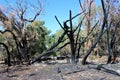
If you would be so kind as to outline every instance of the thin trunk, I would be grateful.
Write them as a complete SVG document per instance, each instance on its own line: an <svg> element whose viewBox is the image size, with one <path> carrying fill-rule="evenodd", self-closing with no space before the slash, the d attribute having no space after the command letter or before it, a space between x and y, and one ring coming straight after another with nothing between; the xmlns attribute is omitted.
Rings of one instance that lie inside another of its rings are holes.
<svg viewBox="0 0 120 80"><path fill-rule="evenodd" d="M109 34L109 28L107 31L107 41L108 53L108 59L107 64L110 63L111 63L112 54L111 53L111 48L109 40L110 39Z"/></svg>
<svg viewBox="0 0 120 80"><path fill-rule="evenodd" d="M76 58L77 63L79 61L80 53L81 45L80 46L79 44L78 49L77 55Z"/></svg>
<svg viewBox="0 0 120 80"><path fill-rule="evenodd" d="M115 49L116 36L115 36L117 33L117 25L120 23L117 23L114 30L112 30L111 34L112 32L112 37L110 42L110 46L112 51L111 50L112 58L112 63L114 63L116 59L117 55L116 54L116 49L115 51L116 47Z"/></svg>

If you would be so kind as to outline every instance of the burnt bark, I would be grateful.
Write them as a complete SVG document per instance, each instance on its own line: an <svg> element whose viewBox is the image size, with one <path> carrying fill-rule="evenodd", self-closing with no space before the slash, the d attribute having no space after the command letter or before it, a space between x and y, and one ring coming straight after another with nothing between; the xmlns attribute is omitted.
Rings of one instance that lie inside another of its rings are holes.
<svg viewBox="0 0 120 80"><path fill-rule="evenodd" d="M117 46L115 44L116 40L117 28L119 26L116 26L120 23L119 22L115 25L115 29L112 29L111 32L111 34L112 32L111 37L112 35L110 43L111 50L111 54L112 58L111 56L112 60L111 59L112 63L116 63L115 62L117 56L116 53L117 52L115 47Z"/></svg>
<svg viewBox="0 0 120 80"><path fill-rule="evenodd" d="M107 42L108 54L108 59L107 64L110 63L111 63L112 57L111 48L110 44L110 40L109 31L111 29L108 29L107 32Z"/></svg>
<svg viewBox="0 0 120 80"><path fill-rule="evenodd" d="M9 67L10 65L11 67L11 62L10 58L11 60L10 53L6 44L2 43L0 43L1 46L2 44L5 48L7 52L7 61L6 61Z"/></svg>

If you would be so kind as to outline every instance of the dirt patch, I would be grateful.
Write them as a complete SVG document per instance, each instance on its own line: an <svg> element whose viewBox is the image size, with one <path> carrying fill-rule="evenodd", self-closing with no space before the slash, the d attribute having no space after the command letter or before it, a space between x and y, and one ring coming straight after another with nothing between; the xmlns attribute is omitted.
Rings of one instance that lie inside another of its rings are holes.
<svg viewBox="0 0 120 80"><path fill-rule="evenodd" d="M13 66L8 68L8 67L4 65L5 66L1 65L0 68L0 80L120 80L119 71L120 73L120 63L114 64L102 64L98 64L92 63L85 65L84 66L79 63L75 65L71 64L64 63L63 64L61 60L60 63L56 62L52 62L38 63L33 64L29 66L24 65L20 66ZM115 73L118 71L118 74ZM100 69L99 66L99 65L100 65Z"/></svg>

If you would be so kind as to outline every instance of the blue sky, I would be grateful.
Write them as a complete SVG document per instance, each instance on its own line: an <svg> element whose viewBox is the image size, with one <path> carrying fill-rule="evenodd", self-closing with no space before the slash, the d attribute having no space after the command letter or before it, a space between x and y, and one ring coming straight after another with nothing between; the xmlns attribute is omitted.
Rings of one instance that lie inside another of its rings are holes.
<svg viewBox="0 0 120 80"><path fill-rule="evenodd" d="M44 16L43 14L40 18L40 20L44 20L45 21L45 25L48 29L52 31L53 34L54 32L55 34L56 30L60 29L60 27L56 20L55 20L54 16L56 15L60 21L61 23L67 19L69 18L69 11L71 10L73 14L74 15L80 12L79 1L78 3L79 0L46 0L46 2L44 8ZM0 0L0 5L2 5L6 6L8 4L4 1L6 0ZM8 0L11 4L15 4L15 1L17 0ZM100 5L100 0L96 0L98 5L99 3ZM35 1L33 0L32 0L30 1ZM82 1L84 0L81 0Z"/></svg>
<svg viewBox="0 0 120 80"><path fill-rule="evenodd" d="M45 14L44 19L46 22L45 26L52 30L53 34L56 30L60 29L60 27L56 20L55 20L54 16L56 15L60 21L61 23L67 19L69 18L69 11L71 10L73 14L74 15L80 12L80 10L78 0L47 0L46 3L45 10Z"/></svg>
<svg viewBox="0 0 120 80"><path fill-rule="evenodd" d="M56 15L60 21L62 23L64 23L62 22L68 19L69 19L69 11L71 10L73 14L71 15L75 15L79 13L80 13L80 11L79 0L46 0L45 11L45 17L44 15L42 19L44 19L46 24L45 25L47 28L48 26L48 29L52 30L52 33L55 33L58 29L59 31L60 27L56 20L55 20L54 16ZM98 5L99 5L101 0L95 0ZM84 0L80 0L82 1ZM77 21L76 22L77 24Z"/></svg>

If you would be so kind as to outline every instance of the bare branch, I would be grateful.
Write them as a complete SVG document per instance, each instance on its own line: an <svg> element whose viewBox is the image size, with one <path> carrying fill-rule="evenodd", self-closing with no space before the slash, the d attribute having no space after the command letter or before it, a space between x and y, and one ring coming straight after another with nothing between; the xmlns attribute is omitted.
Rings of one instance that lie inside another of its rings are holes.
<svg viewBox="0 0 120 80"><path fill-rule="evenodd" d="M83 11L83 7L81 1L81 0L79 0L79 4Z"/></svg>
<svg viewBox="0 0 120 80"><path fill-rule="evenodd" d="M81 45L84 44L84 43L88 37L93 31L95 27L96 27L99 22L98 20L97 22L92 28L92 29L88 34L82 41L83 42L78 43Z"/></svg>
<svg viewBox="0 0 120 80"><path fill-rule="evenodd" d="M1 9L0 10L0 20L4 22L4 21L8 21L8 17L3 13Z"/></svg>
<svg viewBox="0 0 120 80"><path fill-rule="evenodd" d="M72 20L77 17L83 13L84 13L84 9L83 12L79 13L72 17L71 18L71 20ZM68 20L64 21L66 22L70 21L70 19Z"/></svg>
<svg viewBox="0 0 120 80"><path fill-rule="evenodd" d="M64 28L58 19L56 15L55 18L62 29L64 30Z"/></svg>
<svg viewBox="0 0 120 80"><path fill-rule="evenodd" d="M35 20L40 14L42 10L41 10L37 12L33 18L33 19L28 20L30 19L24 19L24 21L31 22L35 21Z"/></svg>
<svg viewBox="0 0 120 80"><path fill-rule="evenodd" d="M49 49L47 50L50 50L54 48L59 45L62 41L64 37L66 34L66 32L64 32L59 38L55 44Z"/></svg>
<svg viewBox="0 0 120 80"><path fill-rule="evenodd" d="M71 28L73 28L72 21L72 11L70 9L70 25L71 33L73 33L73 29Z"/></svg>
<svg viewBox="0 0 120 80"><path fill-rule="evenodd" d="M82 24L84 19L87 14L86 15L85 14L83 18L76 28L76 30L75 28L73 32L75 32L79 27L80 25L80 28Z"/></svg>

